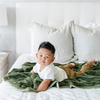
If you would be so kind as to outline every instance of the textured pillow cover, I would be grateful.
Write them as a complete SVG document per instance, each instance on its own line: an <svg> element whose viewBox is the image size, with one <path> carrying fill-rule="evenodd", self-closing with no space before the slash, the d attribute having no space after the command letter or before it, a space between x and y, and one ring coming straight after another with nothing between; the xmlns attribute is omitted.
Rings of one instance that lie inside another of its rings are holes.
<svg viewBox="0 0 100 100"><path fill-rule="evenodd" d="M89 29L95 28L99 26L100 26L100 24L90 22L86 25L84 26L87 28L91 28Z"/></svg>
<svg viewBox="0 0 100 100"><path fill-rule="evenodd" d="M48 41L54 45L56 49L55 55L55 59L54 62L60 63L64 63L70 60L74 55L73 49L72 38L71 34L69 33L67 29L67 25L63 26L59 28L58 29L43 25L42 25L38 23L34 22L33 21L32 26L33 34L32 32L34 39L33 37L34 42L32 46L33 50L32 48L32 54L35 59L36 59L36 54L38 50L38 48L41 42L46 41Z"/></svg>
<svg viewBox="0 0 100 100"><path fill-rule="evenodd" d="M74 23L74 21L71 21L69 24L71 33L72 33L73 38L74 42L74 50L76 55L78 56L78 60L81 61L87 61L91 58L95 58L96 60L100 60L100 26L99 26L95 28L90 29L88 28L83 27Z"/></svg>

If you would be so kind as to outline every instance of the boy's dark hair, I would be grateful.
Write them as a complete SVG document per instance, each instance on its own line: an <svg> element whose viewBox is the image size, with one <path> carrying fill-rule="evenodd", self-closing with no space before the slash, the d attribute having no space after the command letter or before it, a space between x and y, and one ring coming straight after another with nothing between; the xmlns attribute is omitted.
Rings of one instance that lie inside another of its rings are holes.
<svg viewBox="0 0 100 100"><path fill-rule="evenodd" d="M50 50L54 55L55 53L55 48L50 42L46 41L43 42L39 45L38 52L40 48L44 48Z"/></svg>

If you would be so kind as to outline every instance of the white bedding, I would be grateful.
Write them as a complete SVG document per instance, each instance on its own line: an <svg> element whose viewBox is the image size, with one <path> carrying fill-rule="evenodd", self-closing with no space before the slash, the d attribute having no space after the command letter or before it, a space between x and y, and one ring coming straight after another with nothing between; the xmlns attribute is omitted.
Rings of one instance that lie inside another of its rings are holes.
<svg viewBox="0 0 100 100"><path fill-rule="evenodd" d="M47 90L46 91L37 93L33 92L22 92L14 87L12 86L8 83L4 81L0 84L0 100L100 100L100 88L94 89L96 88L88 89L81 89L75 88L71 89L67 88L59 89L54 87ZM31 56L28 54L24 54L20 56L12 67L11 69L14 68L21 68L21 66L24 62L31 61Z"/></svg>

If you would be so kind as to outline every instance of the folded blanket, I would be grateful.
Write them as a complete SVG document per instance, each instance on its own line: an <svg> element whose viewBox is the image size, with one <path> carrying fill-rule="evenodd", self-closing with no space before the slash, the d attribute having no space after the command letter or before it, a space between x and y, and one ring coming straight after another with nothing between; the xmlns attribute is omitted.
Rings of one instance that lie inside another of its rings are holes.
<svg viewBox="0 0 100 100"><path fill-rule="evenodd" d="M39 85L42 81L42 78L41 80L38 74L36 74L30 73L31 70L36 63L33 63L27 62L22 65L22 68L18 69L15 69L15 68L10 71L12 72L9 72L4 78L3 77L4 81L8 81L10 84L18 89L22 90L20 91L29 92L40 92L36 90ZM48 88L54 87L61 88L71 88L75 87L82 88L96 88L100 87L100 61L95 61L94 65L93 63L93 68L90 70L84 72L82 76L78 76L71 78L66 79L61 82L59 82L56 80L52 81L49 86ZM78 71L81 69L82 65L83 65L87 62L83 63L78 63L72 62L76 64L77 65L73 68L71 68L73 69L71 70ZM54 63L55 66L63 66L66 64L62 64ZM70 63L72 63L71 61Z"/></svg>

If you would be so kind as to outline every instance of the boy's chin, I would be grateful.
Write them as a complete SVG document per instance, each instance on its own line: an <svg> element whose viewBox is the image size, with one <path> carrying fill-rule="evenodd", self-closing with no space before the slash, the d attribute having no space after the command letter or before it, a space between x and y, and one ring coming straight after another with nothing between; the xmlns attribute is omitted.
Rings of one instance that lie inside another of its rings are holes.
<svg viewBox="0 0 100 100"><path fill-rule="evenodd" d="M45 63L41 62L40 65L47 65Z"/></svg>

